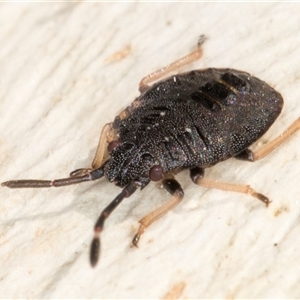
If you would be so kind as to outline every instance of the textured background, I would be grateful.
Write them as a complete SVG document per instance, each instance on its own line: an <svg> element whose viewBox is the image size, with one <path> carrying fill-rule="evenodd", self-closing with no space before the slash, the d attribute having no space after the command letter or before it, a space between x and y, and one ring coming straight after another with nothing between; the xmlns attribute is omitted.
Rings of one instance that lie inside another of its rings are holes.
<svg viewBox="0 0 300 300"><path fill-rule="evenodd" d="M139 249L130 248L130 244L141 217L168 199L170 195L153 183L123 202L107 221L102 237L102 252L100 264L93 270L88 263L89 246L93 233L93 225L101 210L119 193L119 189L105 180L57 189L29 190L11 190L0 187L0 295L4 298L101 298L162 298L170 291L175 298L176 291L184 298L300 298L300 223L299 148L300 138L299 132L277 151L255 164L233 160L222 163L207 171L207 177L225 181L251 184L256 190L269 196L272 202L268 209L250 196L197 187L189 179L187 171L177 176L185 190L185 199L179 206L149 228L141 240ZM102 126L111 120L138 95L138 85L141 78L194 49L199 35L203 33L209 37L204 46L203 58L184 69L212 67L229 67L247 71L268 82L283 94L285 101L283 112L276 123L254 148L275 137L300 115L299 98L300 5L296 4L272 3L113 3L80 3L19 4L0 4L0 138L1 180L31 178L52 179L66 176L72 170L90 165Z"/></svg>

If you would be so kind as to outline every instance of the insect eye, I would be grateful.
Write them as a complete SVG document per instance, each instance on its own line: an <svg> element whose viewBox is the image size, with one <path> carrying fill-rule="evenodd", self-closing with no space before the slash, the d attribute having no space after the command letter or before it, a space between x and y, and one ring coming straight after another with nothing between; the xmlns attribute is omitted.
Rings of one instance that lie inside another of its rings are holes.
<svg viewBox="0 0 300 300"><path fill-rule="evenodd" d="M162 178L163 172L163 168L159 165L155 165L150 169L149 174L149 176L150 180L154 181L158 181Z"/></svg>
<svg viewBox="0 0 300 300"><path fill-rule="evenodd" d="M108 152L111 153L114 149L120 145L120 142L118 141L113 141L109 143L107 147Z"/></svg>

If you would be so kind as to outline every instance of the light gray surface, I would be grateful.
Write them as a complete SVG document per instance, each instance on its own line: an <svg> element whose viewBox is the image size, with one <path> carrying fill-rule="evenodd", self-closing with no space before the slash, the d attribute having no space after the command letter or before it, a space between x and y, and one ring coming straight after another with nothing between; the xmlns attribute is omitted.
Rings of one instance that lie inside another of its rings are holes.
<svg viewBox="0 0 300 300"><path fill-rule="evenodd" d="M0 189L1 232L0 237L0 295L4 298L147 298L161 298L176 285L183 283L182 298L300 298L300 251L299 150L300 136L299 132L276 152L255 164L232 160L223 163L207 171L207 177L230 182L247 183L273 200L268 210L258 201L249 196L197 187L190 180L186 171L177 177L186 191L183 203L148 229L140 242L139 249L130 248L130 243L141 217L168 199L168 194L153 184L124 201L108 220L103 233L101 261L95 269L90 268L88 257L93 225L100 212L121 190L105 180L57 189L19 190ZM141 78L194 49L199 34L205 33L209 38L205 44L203 59L184 69L212 67L229 67L247 71L268 82L281 92L285 99L285 107L278 121L256 146L273 138L300 115L299 100L300 5L296 4L272 3L225 4L217 3L96 3L22 4L0 4L0 128L1 180L28 178L50 179L63 177L76 168L90 166L102 125L110 121L138 95L138 85ZM120 59L112 55L122 51Z"/></svg>

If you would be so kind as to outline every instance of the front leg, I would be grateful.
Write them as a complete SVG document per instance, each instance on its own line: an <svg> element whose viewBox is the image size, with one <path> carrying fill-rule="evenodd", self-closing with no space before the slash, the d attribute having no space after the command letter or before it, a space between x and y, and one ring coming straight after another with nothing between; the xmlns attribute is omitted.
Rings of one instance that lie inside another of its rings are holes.
<svg viewBox="0 0 300 300"><path fill-rule="evenodd" d="M140 225L138 231L134 237L132 241L132 243L136 248L137 246L141 236L144 232L147 227L148 227L154 222L160 218L173 208L180 203L183 198L184 194L182 187L180 185L175 179L167 178L168 179L164 179L162 183L164 188L173 196L168 202L164 203L164 204L148 214L139 221Z"/></svg>
<svg viewBox="0 0 300 300"><path fill-rule="evenodd" d="M93 170L100 168L108 158L109 156L108 149L106 148L110 145L108 143L112 142L116 138L116 134L112 127L112 123L106 123L101 132L99 140L92 164L90 168L83 168L77 169L73 171L70 173L70 177L79 177L89 173Z"/></svg>

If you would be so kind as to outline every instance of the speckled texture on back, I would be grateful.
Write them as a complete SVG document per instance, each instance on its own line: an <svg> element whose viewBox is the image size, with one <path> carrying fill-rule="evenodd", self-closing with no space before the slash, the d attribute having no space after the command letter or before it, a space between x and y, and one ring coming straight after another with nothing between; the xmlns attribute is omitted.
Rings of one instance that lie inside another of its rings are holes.
<svg viewBox="0 0 300 300"><path fill-rule="evenodd" d="M228 158L235 156L248 147L265 133L278 116L283 106L282 96L266 83L248 73L231 69L215 69L211 68L183 73L158 82L140 95L126 110L126 117L116 117L113 127L119 132L120 145L111 154L111 158L107 168L107 176L111 181L115 181L120 185L125 185L131 180L136 180L143 176L146 185L149 169L155 164L161 165L166 173L174 170L199 166L203 168L211 166Z"/></svg>

